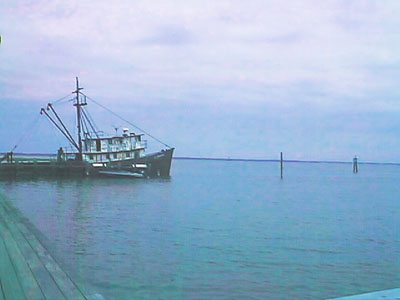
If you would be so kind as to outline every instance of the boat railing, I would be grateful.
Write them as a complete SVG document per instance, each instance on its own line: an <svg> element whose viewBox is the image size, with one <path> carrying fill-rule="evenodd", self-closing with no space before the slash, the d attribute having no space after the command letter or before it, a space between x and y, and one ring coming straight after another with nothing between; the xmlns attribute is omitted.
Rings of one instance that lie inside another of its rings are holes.
<svg viewBox="0 0 400 300"><path fill-rule="evenodd" d="M140 147L145 148L147 148L147 145L148 141L146 140L142 140L140 143Z"/></svg>
<svg viewBox="0 0 400 300"><path fill-rule="evenodd" d="M65 152L63 153L62 153L60 158L65 161L70 160L76 160L77 156L80 153L76 152Z"/></svg>
<svg viewBox="0 0 400 300"><path fill-rule="evenodd" d="M55 163L57 160L54 158L47 158L27 157L21 157L15 156L11 159L13 160L6 161L2 161L1 164L11 164L30 165L46 165Z"/></svg>
<svg viewBox="0 0 400 300"><path fill-rule="evenodd" d="M74 148L71 146L64 146L66 147L61 147L61 148L63 152L63 153L68 154L77 153L75 148Z"/></svg>

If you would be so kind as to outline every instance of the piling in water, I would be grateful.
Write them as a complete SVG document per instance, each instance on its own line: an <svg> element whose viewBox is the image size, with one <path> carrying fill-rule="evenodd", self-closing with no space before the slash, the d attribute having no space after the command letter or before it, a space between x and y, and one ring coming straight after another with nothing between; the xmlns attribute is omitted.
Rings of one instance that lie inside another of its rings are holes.
<svg viewBox="0 0 400 300"><path fill-rule="evenodd" d="M358 173L358 160L356 156L353 158L353 173Z"/></svg>
<svg viewBox="0 0 400 300"><path fill-rule="evenodd" d="M280 155L280 176L282 180L283 178L283 152L281 152Z"/></svg>

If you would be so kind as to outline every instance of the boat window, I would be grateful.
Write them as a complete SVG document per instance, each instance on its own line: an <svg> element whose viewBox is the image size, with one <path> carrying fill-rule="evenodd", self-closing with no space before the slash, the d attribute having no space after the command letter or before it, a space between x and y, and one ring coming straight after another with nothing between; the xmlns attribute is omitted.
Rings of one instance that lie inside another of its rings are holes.
<svg viewBox="0 0 400 300"><path fill-rule="evenodd" d="M109 139L108 142L109 144L113 144L113 143L112 139Z"/></svg>
<svg viewBox="0 0 400 300"><path fill-rule="evenodd" d="M89 159L92 160L93 160L93 155L89 155Z"/></svg>
<svg viewBox="0 0 400 300"><path fill-rule="evenodd" d="M100 139L96 139L96 151L101 151L101 143Z"/></svg>
<svg viewBox="0 0 400 300"><path fill-rule="evenodd" d="M126 157L130 157L130 152L127 152L126 155Z"/></svg>
<svg viewBox="0 0 400 300"><path fill-rule="evenodd" d="M114 160L115 159L117 158L117 154L115 152L113 155Z"/></svg>
<svg viewBox="0 0 400 300"><path fill-rule="evenodd" d="M110 154L106 154L106 159L110 159Z"/></svg>

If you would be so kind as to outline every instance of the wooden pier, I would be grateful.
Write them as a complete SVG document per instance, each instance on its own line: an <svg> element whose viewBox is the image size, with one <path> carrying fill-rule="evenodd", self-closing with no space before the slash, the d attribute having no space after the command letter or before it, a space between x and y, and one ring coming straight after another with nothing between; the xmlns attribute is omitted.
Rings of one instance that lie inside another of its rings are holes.
<svg viewBox="0 0 400 300"><path fill-rule="evenodd" d="M88 164L77 161L67 162L63 162L61 163L54 160L23 160L19 161L17 160L10 163L0 163L0 177L12 178L19 176L51 176L49 177L58 176L65 177L69 176L80 177L87 176L90 167Z"/></svg>
<svg viewBox="0 0 400 300"><path fill-rule="evenodd" d="M368 293L356 295L348 296L332 299L327 299L330 300L374 300L380 299L391 300L399 300L400 298L400 288L396 288L396 289L385 290L383 291L379 291Z"/></svg>
<svg viewBox="0 0 400 300"><path fill-rule="evenodd" d="M59 265L46 248L29 228L21 213L0 195L0 300L22 299L72 299L76 300L81 299L105 299L100 295L96 294L90 295L86 295L70 277Z"/></svg>

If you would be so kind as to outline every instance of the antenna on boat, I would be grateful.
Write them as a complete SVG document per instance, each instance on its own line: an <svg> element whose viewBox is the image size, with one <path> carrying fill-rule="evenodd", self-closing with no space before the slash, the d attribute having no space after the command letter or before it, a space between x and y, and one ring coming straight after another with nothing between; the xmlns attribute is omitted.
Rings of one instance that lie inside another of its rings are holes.
<svg viewBox="0 0 400 300"><path fill-rule="evenodd" d="M78 143L79 159L82 160L82 149L81 124L81 106L87 105L86 101L82 102L80 102L80 90L84 89L79 87L79 81L77 76L76 78L76 90L73 92L76 93L76 102L74 105L77 109L77 118L78 138Z"/></svg>
<svg viewBox="0 0 400 300"><path fill-rule="evenodd" d="M59 131L65 136L72 146L76 148L78 152L76 155L76 160L82 160L83 158L82 135L86 139L91 138L90 129L99 139L99 132L92 118L87 110L83 106L87 105L86 95L85 95L80 91L84 88L79 88L79 81L77 76L76 79L76 90L71 92L77 96L67 101L74 101L74 105L77 109L77 117L78 139L76 142L73 137L55 110L52 104L58 103L68 97L69 95L62 98L54 102L48 104L46 109L44 108L41 109L40 114L44 114Z"/></svg>
<svg viewBox="0 0 400 300"><path fill-rule="evenodd" d="M122 127L114 124L111 126L114 128L116 136L118 135L118 129L119 129Z"/></svg>

